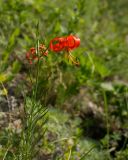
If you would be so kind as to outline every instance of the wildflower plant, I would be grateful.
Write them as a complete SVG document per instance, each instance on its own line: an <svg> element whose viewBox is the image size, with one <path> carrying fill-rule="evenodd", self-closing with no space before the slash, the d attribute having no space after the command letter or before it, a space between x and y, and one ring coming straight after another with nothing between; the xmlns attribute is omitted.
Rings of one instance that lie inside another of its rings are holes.
<svg viewBox="0 0 128 160"><path fill-rule="evenodd" d="M35 78L35 82L34 83L31 76L31 72L30 75L29 75L32 87L32 95L29 97L27 97L25 98L24 111L25 116L23 120L23 129L21 133L21 138L19 150L18 155L16 158L16 159L21 160L31 160L37 153L38 149L38 144L42 139L44 132L45 134L45 129L44 125L45 125L47 119L47 115L46 114L48 110L46 107L41 104L40 100L37 100L37 92L39 83L38 83L40 71L40 66L41 66L43 62L42 60L47 56L48 52L48 51L44 45L40 43L38 33L37 36L36 47L34 48L33 46L26 54L26 58L31 66L34 62L35 64L35 70L36 74Z"/></svg>
<svg viewBox="0 0 128 160"><path fill-rule="evenodd" d="M40 43L39 37L39 33L37 31L37 36L36 45L35 47L31 47L27 53L26 54L26 58L30 66L34 64L35 70L35 81L33 81L31 74L31 69L29 73L29 75L32 87L32 96L28 97L25 98L24 111L25 116L23 120L23 128L21 133L21 137L19 150L17 156L14 158L17 160L31 160L37 154L38 150L38 144L43 144L42 140L46 129L45 124L48 118L47 114L48 110L47 106L42 105L40 100L39 100L37 96L39 85L40 69L49 53L49 51L53 51L51 53L53 52L58 53L62 51L66 53L67 55L68 60L70 60L73 64L78 65L79 65L79 61L76 60L74 56L71 55L71 50L75 49L76 48L80 45L80 39L72 35L66 36L68 37L63 37L55 38L51 40L48 47L47 48L44 44Z"/></svg>

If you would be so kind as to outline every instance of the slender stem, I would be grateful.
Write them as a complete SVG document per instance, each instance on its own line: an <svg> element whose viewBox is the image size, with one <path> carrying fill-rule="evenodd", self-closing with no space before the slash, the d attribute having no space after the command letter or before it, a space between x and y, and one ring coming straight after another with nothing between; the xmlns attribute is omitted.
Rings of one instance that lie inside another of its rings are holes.
<svg viewBox="0 0 128 160"><path fill-rule="evenodd" d="M37 65L36 78L36 82L34 94L34 100L36 100L37 96L38 85L39 77L39 72L40 60L38 59Z"/></svg>
<svg viewBox="0 0 128 160"><path fill-rule="evenodd" d="M2 86L3 90L5 93L6 98L8 103L9 111L10 113L11 109L11 106L8 95L7 91L3 83L1 82L0 82Z"/></svg>
<svg viewBox="0 0 128 160"><path fill-rule="evenodd" d="M31 84L32 86L33 82L31 74L31 68L27 71L29 71L29 76Z"/></svg>
<svg viewBox="0 0 128 160"><path fill-rule="evenodd" d="M66 138L62 138L58 140L53 141L52 143L54 143L64 141L70 139L75 139L77 137L71 136L73 137Z"/></svg>
<svg viewBox="0 0 128 160"><path fill-rule="evenodd" d="M107 135L107 145L108 157L110 160L109 149L109 113L108 108L107 99L106 92L103 90L104 106L106 117L106 121Z"/></svg>
<svg viewBox="0 0 128 160"><path fill-rule="evenodd" d="M83 155L79 160L84 160L85 158L96 146L95 145L93 146L85 153Z"/></svg>
<svg viewBox="0 0 128 160"><path fill-rule="evenodd" d="M124 99L126 104L126 108L127 114L128 116L128 88L126 88L126 90L124 94ZM121 149L122 151L124 149L127 143L128 139L126 136L123 144L123 145Z"/></svg>
<svg viewBox="0 0 128 160"><path fill-rule="evenodd" d="M70 148L68 159L69 160L70 160L72 151L72 148Z"/></svg>
<svg viewBox="0 0 128 160"><path fill-rule="evenodd" d="M6 157L8 152L11 147L8 147L4 155L3 160L5 160Z"/></svg>

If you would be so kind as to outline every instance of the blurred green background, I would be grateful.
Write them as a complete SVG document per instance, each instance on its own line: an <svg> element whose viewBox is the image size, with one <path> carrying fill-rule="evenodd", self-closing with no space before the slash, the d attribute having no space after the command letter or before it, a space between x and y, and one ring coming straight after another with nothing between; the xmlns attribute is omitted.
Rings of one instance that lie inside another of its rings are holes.
<svg viewBox="0 0 128 160"><path fill-rule="evenodd" d="M128 0L118 0L114 1L106 0L67 0L63 1L59 0L0 0L0 81L5 87L11 102L11 111L13 118L12 124L21 117L16 116L18 107L19 109L23 104L23 94L20 85L25 84L25 93L30 96L31 90L31 86L28 75L30 67L34 78L34 64L31 68L25 58L25 55L29 48L35 45L36 41L37 23L39 23L40 42L45 43L47 47L51 39L60 36L66 36L70 34L77 35L81 40L81 46L71 53L80 59L80 67L76 67L64 59L64 53L59 54L50 52L46 61L40 69L40 76L38 92L38 97L43 103L49 107L49 120L47 124L48 130L45 135L42 149L40 146L40 153L38 159L44 159L67 160L71 149L71 160L80 160L80 157L86 160L107 160L111 159L120 160L127 160L128 154L128 77ZM11 149L6 159L10 159L15 150L18 139L17 133L13 134L9 127L9 123L6 118L9 111L6 100L4 89L1 84L0 91L0 109L1 113L0 120L1 126L0 137L0 157L3 157L9 145L15 149ZM95 146L90 153L84 156L94 144ZM11 141L9 138L11 135ZM15 105L13 104L15 100Z"/></svg>

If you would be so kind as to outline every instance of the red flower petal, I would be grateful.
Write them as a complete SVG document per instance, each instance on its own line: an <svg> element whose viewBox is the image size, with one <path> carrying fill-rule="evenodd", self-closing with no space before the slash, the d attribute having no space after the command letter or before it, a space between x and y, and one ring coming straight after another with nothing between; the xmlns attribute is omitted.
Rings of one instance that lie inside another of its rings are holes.
<svg viewBox="0 0 128 160"><path fill-rule="evenodd" d="M64 38L57 38L59 37L55 38L54 39L50 41L50 46L49 46L51 50L55 52L59 52L64 49L64 45L63 41L64 43Z"/></svg>
<svg viewBox="0 0 128 160"><path fill-rule="evenodd" d="M74 36L73 36L75 43L75 48L79 47L80 43L80 39L78 37Z"/></svg>
<svg viewBox="0 0 128 160"><path fill-rule="evenodd" d="M74 36L71 35L67 37L68 45L67 49L69 50L73 50L73 49L78 47L80 44L80 39Z"/></svg>
<svg viewBox="0 0 128 160"><path fill-rule="evenodd" d="M75 41L73 36L71 35L67 37L68 47L67 45L68 49L72 49L75 48Z"/></svg>

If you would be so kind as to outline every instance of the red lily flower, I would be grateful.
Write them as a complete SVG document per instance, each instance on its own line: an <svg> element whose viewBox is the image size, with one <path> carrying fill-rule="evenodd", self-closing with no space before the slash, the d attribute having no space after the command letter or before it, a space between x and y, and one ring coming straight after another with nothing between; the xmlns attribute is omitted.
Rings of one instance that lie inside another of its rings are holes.
<svg viewBox="0 0 128 160"><path fill-rule="evenodd" d="M69 51L75 49L73 48L77 48L80 44L80 39L75 36L71 35L70 35L66 37L57 37L51 40L50 42L50 46L49 46L51 51L58 52L62 51L63 50Z"/></svg>
<svg viewBox="0 0 128 160"><path fill-rule="evenodd" d="M70 51L78 47L79 47L80 43L80 39L75 36L71 35L70 35L66 37L57 37L51 40L50 43L49 48L50 50L55 52L66 51L68 55L67 54L68 59L72 61L72 63L76 64L74 65L79 65L79 63L74 56L71 55Z"/></svg>

